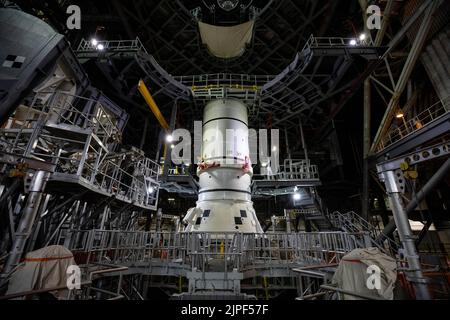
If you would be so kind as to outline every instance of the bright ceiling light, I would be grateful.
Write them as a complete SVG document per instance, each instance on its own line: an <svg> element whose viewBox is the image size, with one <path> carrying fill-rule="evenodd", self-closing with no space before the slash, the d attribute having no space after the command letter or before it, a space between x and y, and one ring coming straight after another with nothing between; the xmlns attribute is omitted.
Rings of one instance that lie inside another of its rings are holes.
<svg viewBox="0 0 450 320"><path fill-rule="evenodd" d="M169 135L166 136L166 141L169 143L173 142L173 136L169 134Z"/></svg>
<svg viewBox="0 0 450 320"><path fill-rule="evenodd" d="M95 47L97 47L98 44L98 40L94 38L91 40L91 44Z"/></svg>
<svg viewBox="0 0 450 320"><path fill-rule="evenodd" d="M148 194L153 194L155 190L153 186L149 186L147 190L148 192Z"/></svg>
<svg viewBox="0 0 450 320"><path fill-rule="evenodd" d="M360 34L359 39L360 40L362 41L366 39L366 35L367 34L364 33Z"/></svg>
<svg viewBox="0 0 450 320"><path fill-rule="evenodd" d="M398 118L399 119L404 117L404 116L403 112L400 112L396 114L396 118Z"/></svg>
<svg viewBox="0 0 450 320"><path fill-rule="evenodd" d="M173 143L171 146L171 149L174 149L175 147L175 145Z"/></svg>
<svg viewBox="0 0 450 320"><path fill-rule="evenodd" d="M102 51L105 49L104 45L100 44L98 44L97 49L97 50Z"/></svg>
<svg viewBox="0 0 450 320"><path fill-rule="evenodd" d="M349 43L351 46L356 46L357 42L355 39L351 39Z"/></svg>
<svg viewBox="0 0 450 320"><path fill-rule="evenodd" d="M296 202L297 201L301 199L301 197L300 193L297 192L293 194L293 198Z"/></svg>

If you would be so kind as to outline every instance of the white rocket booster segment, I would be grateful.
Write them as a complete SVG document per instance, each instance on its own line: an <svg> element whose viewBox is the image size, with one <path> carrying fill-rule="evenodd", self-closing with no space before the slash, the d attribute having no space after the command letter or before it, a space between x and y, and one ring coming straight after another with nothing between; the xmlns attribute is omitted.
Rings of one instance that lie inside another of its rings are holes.
<svg viewBox="0 0 450 320"><path fill-rule="evenodd" d="M253 172L250 160L248 134L248 115L246 105L237 100L225 99L210 101L206 106L204 112L203 126L202 159L197 168L199 179L200 189L196 208L190 208L184 220L188 225L185 231L190 232L230 232L259 233L263 232L256 215L251 198L251 181Z"/></svg>

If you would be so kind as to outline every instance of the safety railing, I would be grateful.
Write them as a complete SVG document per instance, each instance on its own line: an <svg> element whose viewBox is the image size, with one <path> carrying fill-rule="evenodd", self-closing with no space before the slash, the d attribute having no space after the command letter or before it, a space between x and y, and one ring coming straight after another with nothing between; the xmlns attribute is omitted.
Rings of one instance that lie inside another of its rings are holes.
<svg viewBox="0 0 450 320"><path fill-rule="evenodd" d="M311 165L310 160L304 160L286 159L282 168L282 174L283 178L287 179L302 180L308 180L319 179L319 174L317 165Z"/></svg>
<svg viewBox="0 0 450 320"><path fill-rule="evenodd" d="M194 75L186 76L175 76L174 79L189 87L193 89L208 88L217 88L224 87L240 89L245 88L252 88L256 89L260 87L268 82L274 78L274 76L266 75L268 76L260 75L236 74L219 73L215 74Z"/></svg>
<svg viewBox="0 0 450 320"><path fill-rule="evenodd" d="M68 92L57 91L51 92L38 92L32 99L30 104L26 106L22 105L18 108L15 118L8 122L6 127L1 131L10 130L16 130L17 136L15 142L17 142L21 134L27 130L37 128L38 124L53 126L58 125L67 129L87 130L96 135L105 146L113 142L117 142L120 135L120 131L117 126L117 119L107 111L107 109L100 103L94 100L72 94ZM84 108L89 105L88 111Z"/></svg>
<svg viewBox="0 0 450 320"><path fill-rule="evenodd" d="M373 245L381 250L386 253L393 254L395 251L396 245L394 241L384 235L379 227L368 221L364 219L359 215L352 211L342 213L335 211L328 215L328 217L333 226L347 232L351 232L355 233L360 232L367 232L370 236L370 241ZM375 241L375 239L381 238L381 241Z"/></svg>
<svg viewBox="0 0 450 320"><path fill-rule="evenodd" d="M90 40L82 39L76 51L81 53L81 52L104 51L140 51L147 52L144 46L138 37L136 39L130 40Z"/></svg>
<svg viewBox="0 0 450 320"><path fill-rule="evenodd" d="M344 255L353 250L365 246L367 235L363 233L326 232L294 233L249 234L235 233L183 233L141 232L137 231L129 232L102 230L92 230L86 231L72 230L69 247L74 253L86 257L86 263L109 263L126 265L127 263L168 264L175 262L184 266L191 271L193 267L205 272L211 261L222 261L226 270L238 269L240 271L256 266L262 266L270 264L311 264L338 263Z"/></svg>
<svg viewBox="0 0 450 320"><path fill-rule="evenodd" d="M283 165L281 165L278 173L273 173L269 170L270 166L267 167L265 176L270 180L319 180L319 173L317 165L311 165L310 160L298 159L286 159Z"/></svg>
<svg viewBox="0 0 450 320"><path fill-rule="evenodd" d="M159 173L158 165L149 159L141 156L136 156L136 162L131 167L126 162L122 161L107 160L102 161L100 165L91 162L85 161L81 171L81 176L91 184L98 187L105 192L116 195L117 198L131 201L136 204L149 207L156 209L159 185L158 177ZM131 168L133 172L127 172L127 168Z"/></svg>
<svg viewBox="0 0 450 320"><path fill-rule="evenodd" d="M369 39L352 38L334 37L314 37L312 34L304 46L302 51L307 52L310 48L333 47L349 47L368 46L373 45Z"/></svg>
<svg viewBox="0 0 450 320"><path fill-rule="evenodd" d="M116 142L120 142L120 131L117 125L117 119L100 103L94 100L59 91L57 92L39 92L25 105L21 105L16 112L15 116L9 120L4 128L0 129L0 144L1 150L15 155L50 163L55 166L55 171L49 180L68 181L72 183L79 180L90 185L92 190L115 195L117 199L126 201L150 209L156 209L158 199L160 166L155 162L144 156L142 152L136 149L123 153L112 153L112 145Z"/></svg>
<svg viewBox="0 0 450 320"><path fill-rule="evenodd" d="M403 123L396 127L391 129L384 138L382 138L378 146L378 151L382 151L382 150L399 141L419 131L431 123L437 120L449 112L450 112L450 96L445 99L439 101L412 118L408 120L405 120L405 115L402 116Z"/></svg>

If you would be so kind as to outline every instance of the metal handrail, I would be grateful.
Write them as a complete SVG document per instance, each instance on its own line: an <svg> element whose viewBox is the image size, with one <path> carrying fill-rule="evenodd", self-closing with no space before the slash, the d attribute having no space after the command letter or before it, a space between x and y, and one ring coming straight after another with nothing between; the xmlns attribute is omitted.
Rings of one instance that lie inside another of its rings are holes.
<svg viewBox="0 0 450 320"><path fill-rule="evenodd" d="M380 142L377 149L380 151L420 130L424 127L445 115L450 111L450 97L449 97L437 102L421 112L416 116L409 120L404 122L396 128L392 128L391 130Z"/></svg>
<svg viewBox="0 0 450 320"><path fill-rule="evenodd" d="M295 263L321 264L339 261L347 253L363 245L363 233L326 232L294 233L249 234L235 233L181 233L159 232L96 230L72 230L71 242L68 247L74 252L88 253L90 262L100 263L106 261L119 264L143 262L148 263L169 263L176 260L183 265L194 267L200 270L204 270L204 265L211 259L223 259L239 270L266 263L290 264Z"/></svg>
<svg viewBox="0 0 450 320"><path fill-rule="evenodd" d="M102 50L115 51L140 51L147 52L144 46L138 37L136 39L130 40L97 40L95 44L91 40L82 39L76 51L79 52L88 52L97 51L99 45L104 46Z"/></svg>
<svg viewBox="0 0 450 320"><path fill-rule="evenodd" d="M267 75L259 75L239 74L219 73L214 74L193 75L183 76L174 76L174 79L187 86L193 88L216 88L225 86L229 87L233 87L240 88L247 87L251 88L256 87L260 87L275 78L275 76Z"/></svg>
<svg viewBox="0 0 450 320"><path fill-rule="evenodd" d="M395 250L396 244L393 240L386 236L378 229L372 224L353 211L350 211L343 214L338 211L335 211L328 215L330 220L334 226L348 232L359 232L364 231L369 233L371 239L370 240L373 245L381 250L385 253L393 253ZM380 244L386 243L389 248L386 248ZM374 239L381 237L381 241L379 242Z"/></svg>
<svg viewBox="0 0 450 320"><path fill-rule="evenodd" d="M109 145L113 141L117 141L120 131L113 119L114 118L101 103L95 100L74 95L68 92L58 91L39 92L35 94L29 106L25 107L23 114L18 122L19 128L8 127L0 130L1 136L1 141L7 152L55 164L55 175L50 179L64 179L68 176L76 176L83 182L89 184L99 191L118 196L129 202L152 209L156 208L159 186L159 179L160 165L136 151L133 164L134 173L127 172L128 163L123 162L120 158L131 152L115 154L111 157L105 158L111 154ZM56 149L40 148L43 140L48 144L58 145L65 143L70 143L78 146L79 153L74 152L67 156ZM46 128L56 128L83 134L82 138L73 138L43 131ZM85 109L79 111L74 105L75 100ZM92 139L84 136L91 134ZM147 192L152 186L153 192Z"/></svg>
<svg viewBox="0 0 450 320"><path fill-rule="evenodd" d="M353 296L367 300L386 300L384 299L373 296L369 296L362 294L346 290L332 286L326 285L321 285L320 287L323 289L333 291L344 294L345 295L349 295Z"/></svg>

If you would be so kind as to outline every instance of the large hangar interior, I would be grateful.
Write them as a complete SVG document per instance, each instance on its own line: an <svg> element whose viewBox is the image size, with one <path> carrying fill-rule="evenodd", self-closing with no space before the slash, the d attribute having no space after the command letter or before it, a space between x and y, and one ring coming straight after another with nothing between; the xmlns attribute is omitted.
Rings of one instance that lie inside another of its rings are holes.
<svg viewBox="0 0 450 320"><path fill-rule="evenodd" d="M450 4L444 0L301 0L189 0L122 1L0 0L0 300L445 300L450 298L449 256L450 248Z"/></svg>

